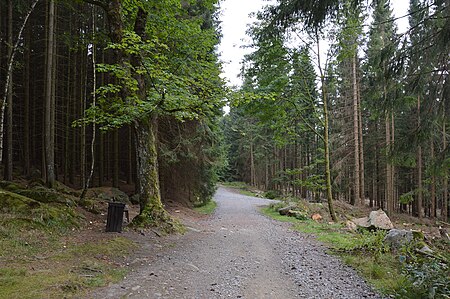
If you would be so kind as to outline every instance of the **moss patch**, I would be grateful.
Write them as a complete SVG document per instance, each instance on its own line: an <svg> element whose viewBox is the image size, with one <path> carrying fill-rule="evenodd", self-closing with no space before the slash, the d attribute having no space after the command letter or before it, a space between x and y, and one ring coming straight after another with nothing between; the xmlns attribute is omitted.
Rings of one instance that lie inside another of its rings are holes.
<svg viewBox="0 0 450 299"><path fill-rule="evenodd" d="M115 260L123 255L128 254L136 245L128 239L118 237L113 239L95 243L76 244L72 243L67 244L63 250L50 249L39 254L47 254L38 261L33 260L25 262L16 261L0 269L0 298L57 298L78 297L90 288L104 286L111 282L118 282L125 276L128 271L125 267L118 266Z"/></svg>
<svg viewBox="0 0 450 299"><path fill-rule="evenodd" d="M185 229L183 225L176 219L170 216L170 214L161 206L156 206L148 205L140 214L133 219L132 223L132 227L137 228L137 227L146 228L156 228L160 230L165 234L178 233L184 233Z"/></svg>

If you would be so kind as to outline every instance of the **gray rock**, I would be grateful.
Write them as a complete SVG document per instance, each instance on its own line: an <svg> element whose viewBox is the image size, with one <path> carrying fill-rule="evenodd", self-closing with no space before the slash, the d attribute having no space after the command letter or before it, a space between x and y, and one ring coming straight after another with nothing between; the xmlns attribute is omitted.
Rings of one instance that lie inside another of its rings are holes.
<svg viewBox="0 0 450 299"><path fill-rule="evenodd" d="M357 230L357 226L353 221L347 220L346 223L346 229L350 231L355 231Z"/></svg>
<svg viewBox="0 0 450 299"><path fill-rule="evenodd" d="M369 223L376 228L388 230L395 228L389 218L384 211L380 209L376 211L372 211L369 216Z"/></svg>
<svg viewBox="0 0 450 299"><path fill-rule="evenodd" d="M401 247L406 245L410 243L414 238L413 233L412 231L395 229L391 229L385 237L384 240L385 243L390 246L391 249L396 250L400 249Z"/></svg>
<svg viewBox="0 0 450 299"><path fill-rule="evenodd" d="M357 225L357 226L365 228L374 228L379 229L390 230L394 228L393 224L392 223L389 218L384 211L380 209L381 210L373 211L371 212L368 217L359 218L351 220Z"/></svg>
<svg viewBox="0 0 450 299"><path fill-rule="evenodd" d="M289 212L293 210L296 210L297 207L294 205L288 205L288 206L278 209L279 214L281 215L285 215L289 216Z"/></svg>

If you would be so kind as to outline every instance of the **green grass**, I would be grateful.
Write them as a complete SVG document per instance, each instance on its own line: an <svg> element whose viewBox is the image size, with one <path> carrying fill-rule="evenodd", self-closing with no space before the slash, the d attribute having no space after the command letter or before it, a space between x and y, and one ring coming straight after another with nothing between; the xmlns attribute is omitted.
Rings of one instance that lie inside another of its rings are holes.
<svg viewBox="0 0 450 299"><path fill-rule="evenodd" d="M200 206L194 207L194 210L201 214L208 215L209 215L213 214L217 206L217 204L215 201L211 200L205 204Z"/></svg>
<svg viewBox="0 0 450 299"><path fill-rule="evenodd" d="M279 212L274 210L270 207L263 207L261 210L263 214L269 217L278 221L284 222L297 223L300 221L293 217L291 217L283 216L278 213Z"/></svg>
<svg viewBox="0 0 450 299"><path fill-rule="evenodd" d="M383 236L369 233L363 234L343 230L343 224L334 224L322 223L311 220L302 221L294 218L280 215L277 210L271 207L266 207L261 209L263 214L278 221L293 223L292 229L316 236L318 240L324 243L330 248L330 252L339 256L343 262L354 268L377 290L384 295L395 294L411 285L406 277L401 274L401 266L396 257L390 253L383 251L383 248L378 248L380 244L376 241ZM363 248L360 252L359 248Z"/></svg>
<svg viewBox="0 0 450 299"><path fill-rule="evenodd" d="M243 195L255 197L257 194L251 191L251 186L243 182L239 182L235 181L236 182L221 182L221 185L232 188L237 189L238 189L239 193Z"/></svg>
<svg viewBox="0 0 450 299"><path fill-rule="evenodd" d="M130 250L136 246L132 241L121 237L118 237L113 239L97 243L73 244L68 244L64 250L41 260L27 263L11 263L6 267L0 268L0 298L57 298L76 297L85 292L90 288L99 287L122 280L127 273L127 269L116 265L114 260L128 254Z"/></svg>
<svg viewBox="0 0 450 299"><path fill-rule="evenodd" d="M9 220L0 222L0 298L56 298L79 297L89 289L95 287L104 286L112 282L119 282L128 271L117 262L137 245L130 240L122 237L116 237L108 240L80 243L80 241L69 241L64 237L64 233L58 230L46 228L33 222L10 218Z"/></svg>
<svg viewBox="0 0 450 299"><path fill-rule="evenodd" d="M381 255L377 258L363 253L358 254L342 253L339 255L343 261L345 263L353 267L377 290L381 293L386 295L398 293L401 290L406 288L410 283L400 272L401 266L396 258L391 253Z"/></svg>

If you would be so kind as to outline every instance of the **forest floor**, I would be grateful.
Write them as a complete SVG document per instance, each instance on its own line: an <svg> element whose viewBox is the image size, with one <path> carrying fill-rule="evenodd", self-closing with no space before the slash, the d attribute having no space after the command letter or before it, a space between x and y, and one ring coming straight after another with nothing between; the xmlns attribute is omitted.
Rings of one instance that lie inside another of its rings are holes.
<svg viewBox="0 0 450 299"><path fill-rule="evenodd" d="M93 291L85 296L88 298L259 298L380 298L353 269L345 265L335 257L327 253L327 249L311 236L291 230L289 224L267 218L259 212L260 207L269 204L270 200L242 195L232 189L220 187L215 196L218 206L213 216L201 216L186 209L174 210L188 229L187 234L159 237L157 232L147 231L140 234L125 232L123 236L131 239L139 245L137 250L122 261L129 270L124 280Z"/></svg>

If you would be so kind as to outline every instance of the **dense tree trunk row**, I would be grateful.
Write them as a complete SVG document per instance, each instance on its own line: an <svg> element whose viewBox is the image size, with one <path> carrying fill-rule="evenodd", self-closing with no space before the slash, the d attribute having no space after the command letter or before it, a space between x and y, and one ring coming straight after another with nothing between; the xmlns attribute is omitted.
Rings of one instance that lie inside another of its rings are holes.
<svg viewBox="0 0 450 299"><path fill-rule="evenodd" d="M243 70L244 80L243 92L253 92L251 100L232 110L225 124L230 145L230 158L233 177L259 186L311 200L331 198L347 201L352 204L384 209L390 215L400 212L409 213L420 218L427 217L448 221L448 205L449 149L448 142L449 110L448 41L443 43L437 38L448 23L441 14L449 9L447 3L432 3L433 9L424 1L411 1L410 29L405 40L397 34L388 0L372 2L373 21L367 32L367 46L362 48L363 17L354 6L348 1L341 1L342 7L336 12L339 17L332 21L336 29L330 36L335 43L332 47L327 69L318 75L306 71L306 67L313 59L296 61L297 47L309 47L317 42L314 36L305 44L287 37L281 42L279 29L264 25L272 12L266 11L249 31L252 35L254 53L247 55ZM308 84L320 90L318 95L297 87L306 83L306 78L313 78ZM261 140L254 144L243 138L251 132ZM329 139L322 143L316 140L317 136L325 137L329 131ZM297 28L288 22L285 26L295 32ZM308 53L321 53L316 49L308 48ZM327 193L330 184L333 190L332 197ZM254 156L257 157L256 172L253 165ZM329 113L329 126L323 124ZM314 118L315 113L323 113L322 117ZM294 103L294 110L285 103ZM300 31L306 37L309 31ZM331 183L327 182L330 173ZM326 95L328 102L322 100Z"/></svg>
<svg viewBox="0 0 450 299"><path fill-rule="evenodd" d="M147 43L149 26L148 2L142 2L132 14L133 18L125 19L125 12L132 7L122 7L122 1L98 1L11 0L0 2L0 83L5 86L0 95L3 100L5 132L1 129L2 172L6 180L25 179L43 183L53 188L58 180L76 189L93 186L112 186L120 188L130 194L140 193L142 211L145 205L153 210L157 206L162 208L159 172L170 165L158 166L159 146L171 151L175 145L170 145L168 141L158 141L159 116L157 111L138 117L126 105L134 106L130 98L140 103L152 100L156 102L161 94L154 95L155 83L160 79L137 69L149 68L147 64L153 58L144 56L143 52L130 54L126 49L107 46L123 44L125 35L131 31ZM172 132L172 138L177 138L178 134L194 134L199 126L214 126L221 107L217 103L214 92L204 87L204 95L211 91L211 97L187 94L177 101L174 111L191 111L183 106L189 96L201 98L193 109L204 114L197 116L197 125L182 132ZM207 201L211 196L216 175L211 172L201 178L197 177L185 184L191 188L187 196L192 199L188 204ZM197 8L189 11L190 6L174 7L155 2L154 13L162 13L161 19L166 17L164 9L175 14L185 14L172 22L185 22L184 26L200 26L196 18ZM201 39L205 44L198 45L198 59L208 60L212 67L210 81L218 84L212 88L222 89L216 55L202 56L199 51L210 53L216 42L216 35L210 34L211 40ZM125 79L110 71L98 71L97 65L129 68L131 76L125 80L138 82L138 92L123 83ZM110 115L99 113L101 109L109 109L119 97L124 103L113 112L129 109L128 113L105 120ZM195 157L204 163L198 165L199 169L206 170L223 158L216 154L208 164L199 156ZM103 96L101 91L115 84L121 88L119 96L111 94ZM219 146L214 144L206 144L197 155ZM213 5L199 3L198 11L213 9ZM212 24L212 13L203 15L205 24ZM216 131L208 131L203 133L204 138L215 138ZM184 90L194 91L197 86L184 83ZM180 118L172 117L169 122L175 126L179 125ZM215 108L200 110L201 105L210 103ZM207 191L199 195L203 183L208 183ZM184 59L181 53L170 53L179 60ZM162 100L154 106L162 111ZM154 35L168 36L155 29ZM166 25L157 30L169 30ZM192 19L191 23L187 22L189 13ZM207 25L212 31L216 30L212 25ZM147 204L156 198L153 206ZM15 53L15 61L9 62ZM157 49L164 51L165 45ZM173 188L177 194L178 185ZM190 71L182 70L189 76ZM167 109L166 114L173 113Z"/></svg>

